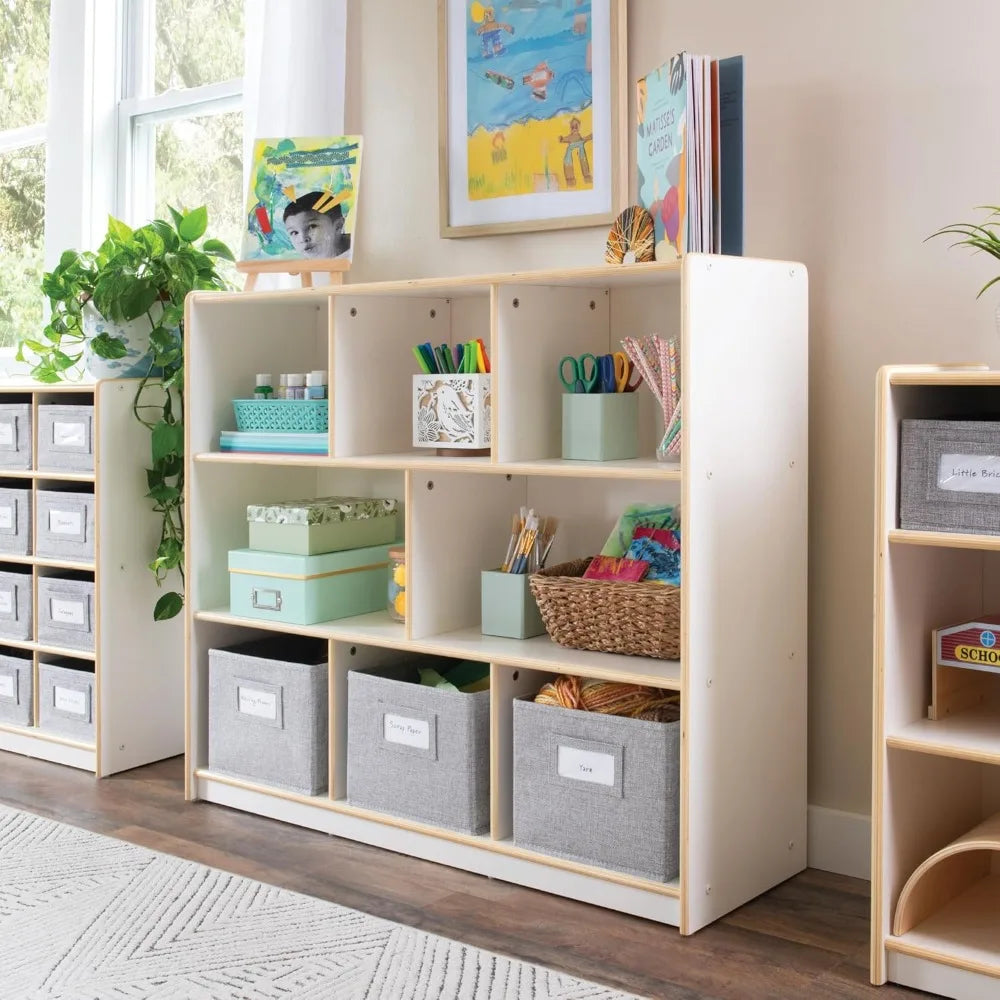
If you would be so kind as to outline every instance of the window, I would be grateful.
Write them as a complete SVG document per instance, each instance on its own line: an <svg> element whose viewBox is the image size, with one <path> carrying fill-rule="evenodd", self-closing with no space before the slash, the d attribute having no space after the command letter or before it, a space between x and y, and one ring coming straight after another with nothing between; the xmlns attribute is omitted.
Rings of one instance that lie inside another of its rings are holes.
<svg viewBox="0 0 1000 1000"><path fill-rule="evenodd" d="M128 222L138 225L155 217L168 218L168 206L187 208L207 205L210 235L223 240L236 252L243 228L243 98L244 0L127 0L124 42L124 97L119 106L118 139L119 149L117 210Z"/></svg>
<svg viewBox="0 0 1000 1000"><path fill-rule="evenodd" d="M45 204L46 115L49 63L49 0L0 0L0 348L12 348L24 334L40 329L43 321L42 298L39 289L43 267Z"/></svg>

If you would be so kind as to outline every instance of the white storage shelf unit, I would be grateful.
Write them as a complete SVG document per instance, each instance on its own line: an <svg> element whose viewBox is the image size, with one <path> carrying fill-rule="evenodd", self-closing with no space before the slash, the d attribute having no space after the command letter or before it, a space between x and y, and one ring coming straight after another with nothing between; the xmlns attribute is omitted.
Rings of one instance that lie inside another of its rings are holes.
<svg viewBox="0 0 1000 1000"><path fill-rule="evenodd" d="M1000 842L1000 678L977 673L992 691L980 705L933 721L927 717L931 698L931 630L967 621L1000 610L1000 535L902 529L899 522L900 438L902 419L994 418L1000 410L1000 373L978 365L959 368L899 366L881 369L878 378L878 438L876 528L871 977L876 985L889 981L963 1000L994 997L1000 989L1000 895L996 874ZM966 834L985 823L985 827L971 849Z"/></svg>
<svg viewBox="0 0 1000 1000"><path fill-rule="evenodd" d="M32 658L33 726L0 723L0 748L94 772L98 778L183 752L183 620L154 624L151 613L159 592L147 566L158 539L158 521L145 498L150 436L131 413L135 381L111 380L94 383L50 386L34 384L0 386L0 403L28 403L32 409L32 468L25 470L0 469L0 483L31 488L34 523L38 490L92 490L96 507L94 557L86 560L0 553L3 568L31 569L33 588L32 639L21 641L0 637L0 644L29 651ZM65 657L94 670L93 740L84 741L49 732L39 724L39 664ZM69 571L82 580L94 579L94 651L62 647L39 639L39 578L65 576ZM39 470L38 406L48 404L80 404L94 407L93 436L94 472ZM33 522L31 552L35 553L36 530Z"/></svg>
<svg viewBox="0 0 1000 1000"><path fill-rule="evenodd" d="M401 282L270 293L194 294L187 303L188 797L209 800L661 921L691 933L806 866L806 665L807 273L800 263L689 255L684 262ZM668 885L522 850L512 843L512 701L560 672L676 689L682 696L680 877ZM679 662L561 648L545 636L523 641L481 635L479 574L502 559L512 514L524 503L560 519L550 563L597 552L624 506L635 501L682 503L682 636ZM491 830L486 836L465 835L354 807L345 800L347 671L394 661L416 652L486 661L491 667ZM407 623L395 623L383 612L300 628L233 617L228 608L227 551L247 545L246 505L329 494L393 496L402 502L407 549ZM330 793L311 798L208 771L208 650L276 630L326 638L330 655ZM654 333L681 339L684 445L680 463L656 462L657 410L647 388L641 388L641 457L601 464L561 459L559 359L564 355L616 350L623 336ZM492 448L489 456L445 457L411 447L413 343L461 343L479 336L492 360ZM218 432L233 428L232 399L250 393L255 373L317 370L329 370L331 426L328 457L220 454Z"/></svg>

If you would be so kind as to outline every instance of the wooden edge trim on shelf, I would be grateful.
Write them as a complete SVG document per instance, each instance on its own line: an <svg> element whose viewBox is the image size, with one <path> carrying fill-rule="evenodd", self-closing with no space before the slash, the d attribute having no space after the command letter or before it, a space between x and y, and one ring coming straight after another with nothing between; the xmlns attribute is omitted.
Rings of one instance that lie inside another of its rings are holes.
<svg viewBox="0 0 1000 1000"><path fill-rule="evenodd" d="M0 731L12 733L21 736L91 752L96 752L96 743L87 743L49 733L35 726L29 727L23 727L0 722Z"/></svg>
<svg viewBox="0 0 1000 1000"><path fill-rule="evenodd" d="M922 946L912 944L895 937L886 938L885 945L886 949L915 958L930 961L971 973L997 978L1000 978L1000 965L992 965L972 960L942 951L938 951Z"/></svg>
<svg viewBox="0 0 1000 1000"><path fill-rule="evenodd" d="M957 746L953 744L921 741L909 739L902 736L890 736L886 737L885 743L889 748L952 758L993 765L1000 764L1000 750L994 751L981 751Z"/></svg>
<svg viewBox="0 0 1000 1000"><path fill-rule="evenodd" d="M388 814L352 806L345 802L324 797L313 797L280 788L262 785L244 779L218 774L206 768L196 768L194 773L197 778L345 815L367 820L444 840L542 864L574 873L669 897L679 897L679 890L676 885L654 882L614 871L594 867L516 847L508 841L493 841L488 834L479 836L440 828Z"/></svg>
<svg viewBox="0 0 1000 1000"><path fill-rule="evenodd" d="M895 544L907 544L924 546L989 550L1000 550L1000 535L931 531L907 529L891 529L888 533L889 542Z"/></svg>
<svg viewBox="0 0 1000 1000"><path fill-rule="evenodd" d="M929 916L988 874L990 870L989 852L1000 852L1000 814L997 814L927 858L911 875L904 885L898 900L893 925L893 933L897 938L913 929Z"/></svg>

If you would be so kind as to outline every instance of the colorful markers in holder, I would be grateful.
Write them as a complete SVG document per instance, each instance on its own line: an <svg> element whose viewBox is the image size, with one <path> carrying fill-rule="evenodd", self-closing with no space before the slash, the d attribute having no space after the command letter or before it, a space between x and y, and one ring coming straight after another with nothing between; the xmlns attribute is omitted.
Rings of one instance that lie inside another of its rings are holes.
<svg viewBox="0 0 1000 1000"><path fill-rule="evenodd" d="M486 374L491 372L490 361L483 340L477 339L457 344L451 349L446 343L434 348L429 342L413 346L412 351L423 374Z"/></svg>

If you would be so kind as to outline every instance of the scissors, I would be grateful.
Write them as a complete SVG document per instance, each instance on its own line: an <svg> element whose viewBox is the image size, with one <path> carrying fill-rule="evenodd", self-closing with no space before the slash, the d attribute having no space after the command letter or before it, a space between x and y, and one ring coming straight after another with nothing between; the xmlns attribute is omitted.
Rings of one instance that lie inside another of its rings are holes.
<svg viewBox="0 0 1000 1000"><path fill-rule="evenodd" d="M634 367L630 360L624 352L614 352L610 354L600 356L598 360L600 391L604 393L619 393L634 392L642 382L641 374L634 384L629 384Z"/></svg>
<svg viewBox="0 0 1000 1000"><path fill-rule="evenodd" d="M578 358L570 355L564 356L561 360L558 371L560 379L567 391L571 393L588 393L593 391L599 377L599 366L597 358L593 354L585 353ZM568 380L565 374L567 362L570 367L571 375ZM588 360L590 364L588 374Z"/></svg>

